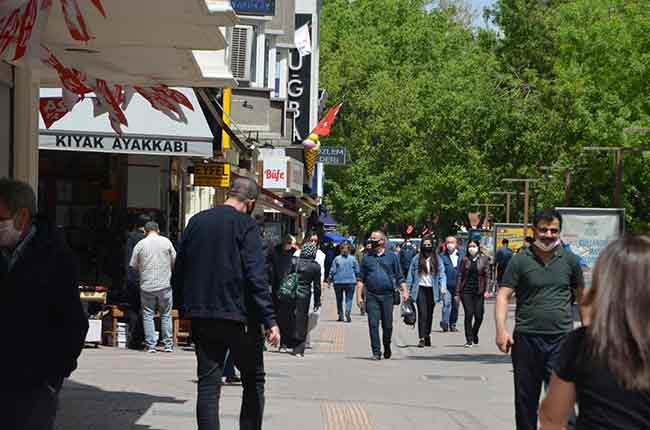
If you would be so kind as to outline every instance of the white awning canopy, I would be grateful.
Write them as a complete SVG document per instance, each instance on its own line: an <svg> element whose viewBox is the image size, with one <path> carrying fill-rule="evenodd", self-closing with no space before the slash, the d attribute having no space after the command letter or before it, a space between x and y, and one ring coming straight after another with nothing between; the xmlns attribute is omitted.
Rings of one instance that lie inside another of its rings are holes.
<svg viewBox="0 0 650 430"><path fill-rule="evenodd" d="M57 122L48 130L39 115L39 149L50 150L65 150L91 152L181 156L189 156L209 158L213 156L213 136L193 90L185 88L175 88L188 98L194 107L194 111L184 109L188 122L186 124L172 120L159 111L152 109L148 101L136 93L125 112L129 122L129 127L123 127L123 135L119 136L112 131L106 114L94 118L92 101L88 98L76 105L74 109ZM53 89L41 89L41 97L61 97L61 90Z"/></svg>

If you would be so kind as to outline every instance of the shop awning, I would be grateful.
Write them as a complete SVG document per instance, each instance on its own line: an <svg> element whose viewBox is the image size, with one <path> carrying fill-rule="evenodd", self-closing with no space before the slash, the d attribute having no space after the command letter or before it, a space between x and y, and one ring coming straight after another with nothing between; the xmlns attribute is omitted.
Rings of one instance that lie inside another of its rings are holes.
<svg viewBox="0 0 650 430"><path fill-rule="evenodd" d="M172 120L159 111L152 109L148 101L136 94L125 112L129 121L129 127L123 127L124 134L119 137L111 128L105 114L94 118L93 103L89 98L76 105L73 110L46 130L42 118L39 117L39 149L133 154L181 156L189 156L209 158L213 156L213 135L192 89L176 88L187 97L195 108L194 112L186 109L187 124ZM53 89L41 89L41 97L55 97L61 95L61 91Z"/></svg>

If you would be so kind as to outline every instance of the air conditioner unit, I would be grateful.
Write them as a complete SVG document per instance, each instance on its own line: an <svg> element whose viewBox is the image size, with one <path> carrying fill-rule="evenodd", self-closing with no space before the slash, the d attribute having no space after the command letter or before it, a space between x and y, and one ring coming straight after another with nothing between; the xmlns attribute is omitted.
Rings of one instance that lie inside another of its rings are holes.
<svg viewBox="0 0 650 430"><path fill-rule="evenodd" d="M231 55L230 60L231 70L234 78L240 81L251 81L251 68L252 50L254 34L252 26L238 25L232 28L231 45Z"/></svg>

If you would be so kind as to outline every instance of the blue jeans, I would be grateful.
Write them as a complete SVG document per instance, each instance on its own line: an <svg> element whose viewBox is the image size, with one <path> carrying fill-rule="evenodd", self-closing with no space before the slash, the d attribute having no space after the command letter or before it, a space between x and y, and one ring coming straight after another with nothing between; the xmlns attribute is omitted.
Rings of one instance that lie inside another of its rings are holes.
<svg viewBox="0 0 650 430"><path fill-rule="evenodd" d="M352 306L355 289L355 284L336 284L334 285L339 319L341 319L344 317L343 308L343 297L345 293L345 316L349 317L351 313Z"/></svg>
<svg viewBox="0 0 650 430"><path fill-rule="evenodd" d="M458 314L459 304L454 299L455 287L448 288L448 292L442 297L443 303L441 326L444 328L450 328L456 325L458 320Z"/></svg>
<svg viewBox="0 0 650 430"><path fill-rule="evenodd" d="M148 349L152 349L156 347L154 317L157 307L160 314L160 337L166 348L173 348L172 329L172 319L171 315L172 305L172 288L167 288L163 290L152 292L141 291L141 298L144 330L145 334L145 344Z"/></svg>
<svg viewBox="0 0 650 430"><path fill-rule="evenodd" d="M381 347L379 331L380 320L383 332L382 340L383 340L384 349L389 348L391 343L393 326L393 296L392 291L387 294L379 295L374 294L365 290L365 296L366 310L368 317L369 329L372 351L374 356L381 355Z"/></svg>
<svg viewBox="0 0 650 430"><path fill-rule="evenodd" d="M516 423L516 430L537 430L539 401L542 385L548 386L552 369L559 356L564 337L560 336L550 336L518 333L516 330L513 335L514 341L511 352L514 374ZM575 429L576 419L575 413L571 413L566 429L571 430Z"/></svg>

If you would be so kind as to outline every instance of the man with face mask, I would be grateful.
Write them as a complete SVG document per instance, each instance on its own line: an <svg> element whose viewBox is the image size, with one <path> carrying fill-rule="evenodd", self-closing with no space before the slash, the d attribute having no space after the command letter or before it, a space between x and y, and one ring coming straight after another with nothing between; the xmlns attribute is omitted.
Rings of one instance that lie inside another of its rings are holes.
<svg viewBox="0 0 650 430"><path fill-rule="evenodd" d="M446 276L447 287L448 293L443 296L443 301L442 320L440 324L443 331L457 331L456 326L458 318L458 314L459 302L456 297L456 291L460 262L462 262L464 257L464 253L458 249L457 240L455 236L449 236L446 240L445 252L440 255L443 263Z"/></svg>
<svg viewBox="0 0 650 430"><path fill-rule="evenodd" d="M64 379L76 368L88 328L88 322L80 302L78 263L57 229L43 217L36 215L36 200L32 188L23 182L0 178L0 285L3 295L3 308L0 314L0 327L11 328L11 345L3 349L2 360L4 373L0 390L0 420L2 429L38 430L53 429L59 394Z"/></svg>
<svg viewBox="0 0 650 430"><path fill-rule="evenodd" d="M266 337L270 344L277 346L281 340L268 282L262 240L258 225L251 216L260 191L255 180L238 176L233 182L225 204L200 212L192 217L183 235L177 256L172 279L174 302L178 304L185 317L191 319L193 340L196 346L198 385L197 418L199 430L219 429L219 400L226 352L229 350L241 375L243 391L240 425L242 429L262 429L265 376L263 358L264 341L261 325L266 329Z"/></svg>
<svg viewBox="0 0 650 430"><path fill-rule="evenodd" d="M557 359L564 337L573 330L573 297L580 299L584 286L583 275L577 257L561 247L560 236L562 225L562 215L554 209L544 209L535 215L533 225L535 242L510 259L497 296L496 307L496 343L501 352L508 353L511 347L514 372L516 423L517 430L537 430L537 412L542 383L548 385L550 371ZM506 327L509 300L515 292L517 297L516 322L512 337ZM574 416L566 428L575 429Z"/></svg>
<svg viewBox="0 0 650 430"><path fill-rule="evenodd" d="M382 338L384 349L383 357L389 360L392 356L391 346L393 323L393 292L398 285L404 301L410 297L397 255L390 251L385 250L386 236L382 231L378 230L371 234L370 242L372 249L364 257L360 266L360 279L357 283L358 294L357 299L360 307L365 303L368 320L373 360L382 360L379 330L380 321L383 332Z"/></svg>

